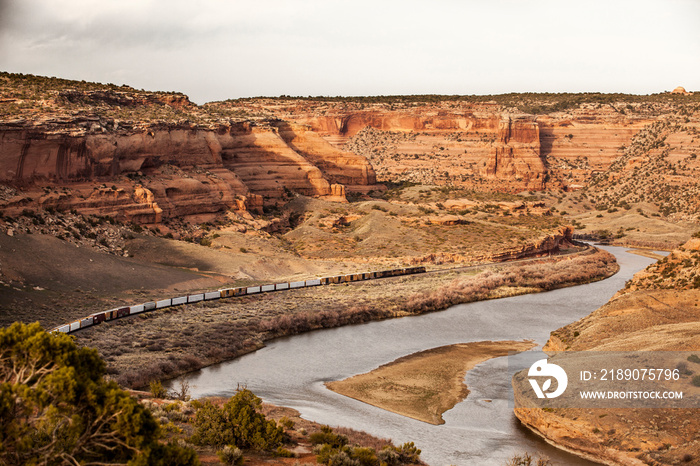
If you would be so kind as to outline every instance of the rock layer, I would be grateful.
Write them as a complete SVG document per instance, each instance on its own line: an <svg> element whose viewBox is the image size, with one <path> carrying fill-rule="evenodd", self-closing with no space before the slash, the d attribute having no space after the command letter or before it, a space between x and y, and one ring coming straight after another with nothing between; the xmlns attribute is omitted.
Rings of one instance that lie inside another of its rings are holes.
<svg viewBox="0 0 700 466"><path fill-rule="evenodd" d="M0 182L14 185L30 191L40 186L63 186L63 194L39 198L39 206L63 209L76 209L82 213L106 215L138 223L158 223L164 219L221 212L229 209L258 211L266 204L276 205L294 193L345 202L345 186L365 188L376 183L373 168L364 157L338 150L307 128L278 121L267 124L241 122L206 128L182 124L157 125L109 131L97 124L75 131L76 121L54 121L31 124L25 122L0 125ZM4 204L10 211L28 207L24 197ZM88 185L105 182L105 188L90 190Z"/></svg>

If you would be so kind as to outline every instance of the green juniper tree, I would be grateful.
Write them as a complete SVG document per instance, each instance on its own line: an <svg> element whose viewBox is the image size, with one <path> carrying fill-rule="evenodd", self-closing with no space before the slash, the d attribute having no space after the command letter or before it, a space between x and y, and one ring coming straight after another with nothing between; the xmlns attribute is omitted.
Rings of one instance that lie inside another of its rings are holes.
<svg viewBox="0 0 700 466"><path fill-rule="evenodd" d="M95 349L79 348L70 336L63 334L49 334L37 323L29 325L16 323L7 328L0 329L0 464L15 465L91 464L170 465L198 464L196 452L176 445L159 443L159 425L150 412L115 383L104 379L105 365Z"/></svg>

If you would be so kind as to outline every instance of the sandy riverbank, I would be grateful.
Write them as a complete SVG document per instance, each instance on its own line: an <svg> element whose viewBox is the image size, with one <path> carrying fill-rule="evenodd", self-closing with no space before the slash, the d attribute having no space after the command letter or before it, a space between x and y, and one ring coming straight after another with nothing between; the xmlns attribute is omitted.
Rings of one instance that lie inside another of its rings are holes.
<svg viewBox="0 0 700 466"><path fill-rule="evenodd" d="M512 352L526 351L536 345L531 340L517 341L488 341L456 344L431 349L405 356L365 374L357 375L341 381L328 382L325 386L336 392L383 409L435 425L443 424L442 414L467 397L469 391L464 382L465 374L478 364L495 357L505 356Z"/></svg>

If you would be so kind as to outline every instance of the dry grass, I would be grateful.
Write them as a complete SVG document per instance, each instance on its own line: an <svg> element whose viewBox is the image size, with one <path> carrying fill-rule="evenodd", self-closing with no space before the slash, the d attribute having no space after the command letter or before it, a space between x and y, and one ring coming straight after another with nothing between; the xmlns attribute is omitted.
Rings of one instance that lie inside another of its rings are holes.
<svg viewBox="0 0 700 466"><path fill-rule="evenodd" d="M124 386L145 386L150 380L171 378L207 365L233 358L261 347L266 340L313 330L439 310L454 304L489 298L493 292L506 289L521 293L525 290L543 290L606 277L617 271L614 259L607 252L599 251L592 254L586 253L523 264L503 264L478 270L446 270L433 273L306 289L183 306L116 321L76 333L79 344L96 347L107 362L110 373Z"/></svg>

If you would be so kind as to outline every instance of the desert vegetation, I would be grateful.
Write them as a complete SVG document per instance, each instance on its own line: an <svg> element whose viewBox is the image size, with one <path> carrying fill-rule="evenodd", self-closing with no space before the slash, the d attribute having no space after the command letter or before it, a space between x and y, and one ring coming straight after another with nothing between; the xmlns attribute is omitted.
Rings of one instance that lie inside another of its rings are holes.
<svg viewBox="0 0 700 466"><path fill-rule="evenodd" d="M113 382L105 379L105 365L94 349L76 347L72 338L66 335L50 335L43 331L38 324L26 325L17 323L0 331L0 462L9 465L40 464L68 464L109 463L126 463L143 466L161 460L173 465L196 465L198 461L193 450L173 443L160 442L162 429L149 411Z"/></svg>
<svg viewBox="0 0 700 466"><path fill-rule="evenodd" d="M318 288L295 290L283 293L244 297L226 301L187 305L118 321L75 334L82 345L96 346L107 362L109 373L125 386L146 386L151 380L169 378L217 362L229 359L261 347L264 340L313 330L439 310L458 303L548 289L607 277L617 270L617 265L608 253L598 251L529 263L497 266L495 270L486 269L446 270L440 272L326 287L321 292Z"/></svg>
<svg viewBox="0 0 700 466"><path fill-rule="evenodd" d="M631 280L626 283L625 291L642 290L679 290L700 289L700 239L694 238L673 251L668 255L638 274Z"/></svg>
<svg viewBox="0 0 700 466"><path fill-rule="evenodd" d="M393 461L387 464L419 464L420 451L411 443L396 448L391 442L348 429L333 433L332 429L303 420L294 411L265 405L249 390L241 388L228 400L189 400L158 393L161 397L138 399L105 378L104 363L94 349L79 348L70 336L45 333L38 324L18 324L0 330L0 462L7 465L106 464L196 466L202 461L206 464L241 465L248 458L269 462L277 458L306 456L313 459L316 454L302 449L300 454L290 451L302 443L325 443L328 438L342 439L342 445L334 454L361 461L362 465L378 466L377 458L387 458Z"/></svg>
<svg viewBox="0 0 700 466"><path fill-rule="evenodd" d="M700 171L700 163L697 159L697 146L694 145L695 137L699 134L697 126L685 124L681 119L675 118L655 122L648 125L636 134L621 156L615 160L608 170L595 177L586 191L597 210L608 211L613 214L616 209L630 210L634 204L649 203L658 207L658 213L666 217L697 219L697 199L700 194L694 181Z"/></svg>

